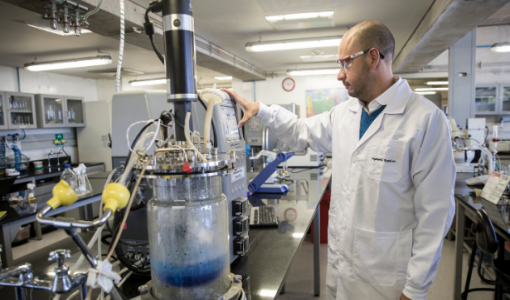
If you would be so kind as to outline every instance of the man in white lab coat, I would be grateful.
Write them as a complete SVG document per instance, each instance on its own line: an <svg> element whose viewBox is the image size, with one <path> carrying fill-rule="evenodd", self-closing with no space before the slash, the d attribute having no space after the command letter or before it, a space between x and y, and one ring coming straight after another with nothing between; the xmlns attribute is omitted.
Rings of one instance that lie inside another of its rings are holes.
<svg viewBox="0 0 510 300"><path fill-rule="evenodd" d="M310 118L300 119L288 111L276 105L270 107L244 99L232 90L226 90L245 112L240 127L253 116L259 118L288 146L298 149L309 147L319 152L333 153L332 198L329 216L327 285L327 300L373 300L424 299L437 271L444 238L451 224L455 210L453 195L456 173L451 145L451 131L444 113L429 100L413 92L407 82L392 73L394 42L391 32L380 22L368 21L356 25L345 34L339 46L339 78L352 98L327 112Z"/></svg>

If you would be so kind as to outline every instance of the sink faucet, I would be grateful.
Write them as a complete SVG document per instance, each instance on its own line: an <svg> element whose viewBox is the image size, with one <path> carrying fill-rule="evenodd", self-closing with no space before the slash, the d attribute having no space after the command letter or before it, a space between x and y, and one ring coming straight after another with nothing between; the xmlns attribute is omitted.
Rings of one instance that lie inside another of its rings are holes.
<svg viewBox="0 0 510 300"><path fill-rule="evenodd" d="M49 260L57 260L57 266L54 270L55 274L53 281L37 279L32 272L32 266L28 263L0 270L0 286L10 286L15 288L17 297L16 299L26 299L24 289L40 289L50 291L59 294L67 293L76 288L79 288L80 299L85 299L88 293L88 288L86 284L87 276L86 274L79 274L75 276L68 275L68 267L64 265L65 258L69 258L71 253L70 250L55 250L50 253Z"/></svg>
<svg viewBox="0 0 510 300"><path fill-rule="evenodd" d="M60 166L59 155L62 154L62 149L58 149L60 150L57 152L54 151L54 148L51 148L51 152L49 153L48 154L48 167L51 168L51 163L50 159L52 155L56 155L57 157L57 166Z"/></svg>
<svg viewBox="0 0 510 300"><path fill-rule="evenodd" d="M56 293L66 293L70 291L73 287L72 279L68 273L68 267L64 263L66 258L70 258L71 254L70 250L59 249L51 252L50 251L48 261L57 260L57 268L54 269L55 277L52 283L52 291Z"/></svg>

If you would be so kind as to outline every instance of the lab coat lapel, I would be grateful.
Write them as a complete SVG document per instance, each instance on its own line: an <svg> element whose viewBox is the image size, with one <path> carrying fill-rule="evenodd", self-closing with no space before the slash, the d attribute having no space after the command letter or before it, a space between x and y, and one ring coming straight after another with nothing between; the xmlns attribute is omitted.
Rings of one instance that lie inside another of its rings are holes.
<svg viewBox="0 0 510 300"><path fill-rule="evenodd" d="M348 137L349 145L354 145L358 144L359 138L360 127L361 117L361 109L362 109L357 99L349 106L350 115L348 121L348 129L349 127L348 133ZM351 149L354 150L352 146L351 147Z"/></svg>
<svg viewBox="0 0 510 300"><path fill-rule="evenodd" d="M381 114L374 120L357 144L354 151L355 151L364 143L378 131L385 116L385 113L386 107ZM361 124L358 124L358 129L360 125ZM359 134L359 129L358 131L358 136ZM361 117L360 120L361 122Z"/></svg>
<svg viewBox="0 0 510 300"><path fill-rule="evenodd" d="M380 128L384 119L389 117L385 115L392 115L403 114L412 94L412 91L408 85L407 81L403 81L397 88L393 95L386 95L391 98L387 100L387 105L381 113L373 122L369 127L361 139L359 139L353 152L355 151L375 134ZM361 105L358 105L359 109L357 114L358 116L356 123L357 133L359 137L359 132L361 117Z"/></svg>

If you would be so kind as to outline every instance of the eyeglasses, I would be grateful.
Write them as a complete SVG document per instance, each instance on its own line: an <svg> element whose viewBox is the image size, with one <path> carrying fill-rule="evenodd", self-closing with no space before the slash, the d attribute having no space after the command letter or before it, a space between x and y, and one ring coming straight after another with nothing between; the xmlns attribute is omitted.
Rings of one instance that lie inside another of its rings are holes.
<svg viewBox="0 0 510 300"><path fill-rule="evenodd" d="M372 48L365 50L343 58L337 60L337 62L341 70L342 68L346 71L350 68L352 64L352 60L357 57L361 56L369 52ZM381 59L383 59L386 57L378 50Z"/></svg>

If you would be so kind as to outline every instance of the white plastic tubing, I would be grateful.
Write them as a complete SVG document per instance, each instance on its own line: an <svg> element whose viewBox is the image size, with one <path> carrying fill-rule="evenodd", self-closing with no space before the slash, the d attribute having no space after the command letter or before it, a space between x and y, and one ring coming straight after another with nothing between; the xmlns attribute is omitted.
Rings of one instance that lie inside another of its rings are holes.
<svg viewBox="0 0 510 300"><path fill-rule="evenodd" d="M207 162L208 161L196 148L191 141L190 134L189 122L191 115L192 114L188 111L186 115L185 122L184 131L185 129L185 136L187 143L190 147L194 149L197 154L202 160L203 162Z"/></svg>
<svg viewBox="0 0 510 300"><path fill-rule="evenodd" d="M150 147L150 146L144 149L142 149L144 145L146 139L155 136L153 137L157 136L157 132L149 132L142 136L135 146L129 162L126 162L126 167L123 173L120 178L118 183L122 185L126 185L125 184L127 177L131 170L138 161L139 157L136 151L141 150L145 155L145 153Z"/></svg>
<svg viewBox="0 0 510 300"><path fill-rule="evenodd" d="M204 152L207 152L207 149L209 149L210 134L212 118L212 115L215 103L214 99L210 98L208 102L208 105L205 118L204 133Z"/></svg>
<svg viewBox="0 0 510 300"><path fill-rule="evenodd" d="M124 0L120 0L120 26L121 24L120 33L120 37L119 52L117 69L116 76L116 92L119 92L120 88L121 70L122 63L123 57L124 46L125 34L125 27L124 6Z"/></svg>

